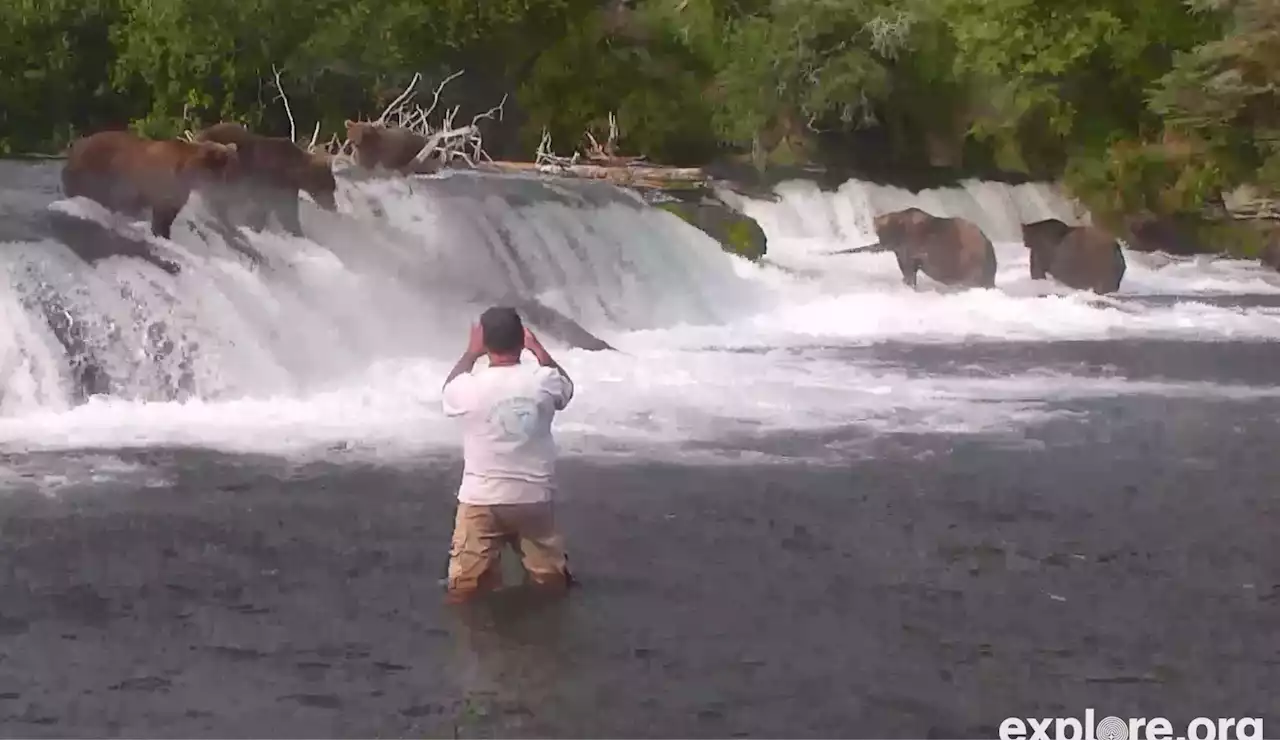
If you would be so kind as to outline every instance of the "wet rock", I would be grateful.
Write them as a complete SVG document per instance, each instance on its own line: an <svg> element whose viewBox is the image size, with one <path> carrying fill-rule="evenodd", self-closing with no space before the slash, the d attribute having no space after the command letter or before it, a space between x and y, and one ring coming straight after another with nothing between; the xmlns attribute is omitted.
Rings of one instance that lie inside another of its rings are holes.
<svg viewBox="0 0 1280 740"><path fill-rule="evenodd" d="M612 346L587 330L570 317L535 300L507 301L513 303L523 317L534 329L576 348L592 351L614 350Z"/></svg>
<svg viewBox="0 0 1280 740"><path fill-rule="evenodd" d="M1144 252L1161 252L1172 255L1185 256L1215 251L1198 240L1196 226L1191 222L1170 217L1136 217L1128 220L1125 241L1132 250Z"/></svg>
<svg viewBox="0 0 1280 740"><path fill-rule="evenodd" d="M725 251L755 261L761 259L767 253L767 239L763 230L755 220L710 195L700 195L695 198L673 197L653 204L657 207L672 213L719 242Z"/></svg>
<svg viewBox="0 0 1280 740"><path fill-rule="evenodd" d="M1273 232L1268 239L1259 256L1262 264L1275 270L1280 271L1280 232Z"/></svg>

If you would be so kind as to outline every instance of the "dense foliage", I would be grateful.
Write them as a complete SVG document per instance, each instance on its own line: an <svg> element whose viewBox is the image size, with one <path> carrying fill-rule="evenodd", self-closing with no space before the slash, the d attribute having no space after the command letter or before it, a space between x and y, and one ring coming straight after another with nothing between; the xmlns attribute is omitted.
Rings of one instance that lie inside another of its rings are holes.
<svg viewBox="0 0 1280 740"><path fill-rule="evenodd" d="M271 80L277 67L305 137L318 121L326 139L349 117L374 115L418 72L432 82L457 69L467 71L446 93L465 113L486 109L508 93L507 114L489 139L497 156L529 157L545 127L562 155L579 143L584 129L602 133L612 111L621 125L620 150L680 165L734 157L760 165L822 162L869 168L1015 172L1038 178L1063 178L1097 213L1194 212L1241 182L1280 191L1280 5L1270 0L751 0L53 0L9 0L0 10L0 152L57 152L74 136L101 128L131 126L156 136L234 118L278 135L289 130Z"/></svg>

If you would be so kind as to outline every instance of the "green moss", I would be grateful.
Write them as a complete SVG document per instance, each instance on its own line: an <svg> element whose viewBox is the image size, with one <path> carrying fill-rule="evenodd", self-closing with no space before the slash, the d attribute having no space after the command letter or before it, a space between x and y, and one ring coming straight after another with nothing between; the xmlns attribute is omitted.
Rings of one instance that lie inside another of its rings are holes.
<svg viewBox="0 0 1280 740"><path fill-rule="evenodd" d="M751 219L745 217L728 225L727 233L727 246L731 252L756 261L762 257L764 251L757 242L758 225Z"/></svg>
<svg viewBox="0 0 1280 740"><path fill-rule="evenodd" d="M767 239L761 227L750 217L733 210L727 205L712 201L695 204L671 201L655 205L661 209L669 212L710 236L721 244L723 250L756 262L767 252Z"/></svg>

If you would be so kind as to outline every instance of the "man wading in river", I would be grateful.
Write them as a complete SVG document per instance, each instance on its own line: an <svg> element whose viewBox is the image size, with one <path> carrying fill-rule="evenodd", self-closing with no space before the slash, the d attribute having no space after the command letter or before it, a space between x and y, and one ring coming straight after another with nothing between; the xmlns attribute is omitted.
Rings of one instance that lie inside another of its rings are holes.
<svg viewBox="0 0 1280 740"><path fill-rule="evenodd" d="M556 448L550 427L555 414L569 403L574 393L573 382L511 308L495 307L486 310L472 328L468 348L450 373L443 386L442 403L445 415L461 418L464 431L464 465L447 574L448 602L458 603L501 584L499 560L503 544L512 543L520 554L533 585L561 593L571 582L562 538L555 527L552 504ZM538 365L521 364L522 350L529 349ZM489 366L473 371L476 361L487 354Z"/></svg>

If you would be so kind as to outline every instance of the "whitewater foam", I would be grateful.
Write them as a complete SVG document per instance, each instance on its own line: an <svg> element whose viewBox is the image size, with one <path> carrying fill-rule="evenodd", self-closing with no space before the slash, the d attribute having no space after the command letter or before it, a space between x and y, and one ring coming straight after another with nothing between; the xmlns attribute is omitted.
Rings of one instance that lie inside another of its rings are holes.
<svg viewBox="0 0 1280 740"><path fill-rule="evenodd" d="M1049 216L1078 222L1077 207L1048 186L977 183L919 195L854 181L829 194L805 184L783 184L778 202L739 201L769 235L769 259L758 266L724 253L703 233L609 185L453 174L444 178L342 180L339 215L304 206L303 225L316 239L250 233L218 234L197 207L179 221L173 242L149 241L184 270L173 277L141 261L114 257L89 268L52 241L0 247L9 280L0 282L0 449L23 450L175 445L295 455L358 451L392 457L456 448L458 429L439 414L439 384L464 340L467 323L484 304L516 296L543 301L621 349L619 353L594 353L552 346L579 383L579 395L559 423L561 443L570 454L691 454L693 443L848 428L871 434L926 431L985 434L1015 431L1067 413L1053 402L1071 398L1140 394L1234 399L1271 396L1272 389L1039 374L980 379L907 373L830 355L825 349L889 341L943 343L1159 338L1198 341L1256 341L1280 338L1280 308L1224 306L1193 299L1200 294L1280 293L1280 279L1255 264L1132 255L1121 295L1101 298L1030 279L1017 225ZM973 219L995 240L1000 264L995 290L906 290L891 254L830 255L871 241L870 216L909 205ZM68 354L36 306L41 296L80 322L82 340L113 381L110 395L76 404L70 392ZM265 256L270 267L257 269L227 245L239 237ZM64 201L56 205L89 218L109 219L88 203ZM1162 306L1128 300L1142 294L1191 296Z"/></svg>
<svg viewBox="0 0 1280 740"><path fill-rule="evenodd" d="M1052 284L1029 280L1029 255L1021 240L1021 225L1052 217L1069 224L1089 223L1088 213L1053 186L1042 183L1012 185L968 180L958 187L925 190L915 195L900 188L853 180L830 192L823 192L814 183L798 181L782 183L777 188L778 202L726 196L763 226L769 238L768 262L815 280L820 287L834 291L894 290L901 278L891 254L832 254L877 242L871 220L876 215L915 206L940 217L962 217L978 225L995 245L999 264L996 282L1000 292L1016 297L1049 293L1069 294L1073 292ZM1210 256L1182 258L1124 250L1127 268L1120 295L1280 294L1280 275L1254 260L1231 260Z"/></svg>
<svg viewBox="0 0 1280 740"><path fill-rule="evenodd" d="M581 390L557 422L558 438L566 454L714 454L714 443L737 437L762 441L779 434L849 430L865 435L926 432L954 434L1015 433L1050 419L1072 415L1059 404L1068 400L1120 396L1192 397L1237 400L1280 397L1280 388L1206 383L1148 381L1043 373L1000 378L971 378L910 373L781 350L756 353L683 350L624 351L618 354L566 351L561 359L572 370ZM143 404L98 398L71 410L0 419L0 446L12 450L194 446L241 453L271 453L309 456L358 451L364 457L400 459L456 447L458 428L439 411L439 384L448 367L441 362L413 361L380 363L344 387L310 396Z"/></svg>

